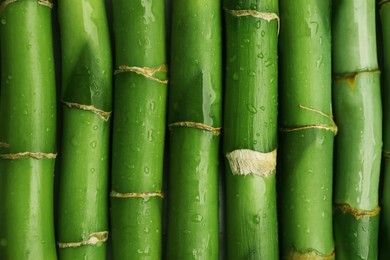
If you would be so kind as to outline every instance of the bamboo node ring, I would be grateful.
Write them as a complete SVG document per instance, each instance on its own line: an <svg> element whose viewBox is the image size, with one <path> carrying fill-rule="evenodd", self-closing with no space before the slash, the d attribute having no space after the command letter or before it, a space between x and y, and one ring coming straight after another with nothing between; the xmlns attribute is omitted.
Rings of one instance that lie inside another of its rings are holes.
<svg viewBox="0 0 390 260"><path fill-rule="evenodd" d="M51 153L33 152L19 152L21 153L7 154L0 154L0 158L2 159L9 160L17 160L23 158L31 158L39 160L42 159L56 159L57 155L57 153Z"/></svg>
<svg viewBox="0 0 390 260"><path fill-rule="evenodd" d="M117 70L114 71L114 75L117 75L122 73L131 72L141 75L147 78L152 80L163 84L167 84L169 80L163 80L159 78L154 75L155 73L164 72L168 72L168 69L166 64L162 64L161 66L155 68L143 67L130 66L124 65L120 65Z"/></svg>
<svg viewBox="0 0 390 260"><path fill-rule="evenodd" d="M107 241L109 232L107 231L101 231L103 232L98 232L92 233L90 234L88 239L83 241L77 242L69 242L65 243L59 242L57 244L60 249L68 248L72 248L84 246L93 246L98 244L103 243Z"/></svg>
<svg viewBox="0 0 390 260"><path fill-rule="evenodd" d="M109 112L101 110L91 105L84 105L76 103L66 102L62 101L63 104L70 108L78 109L92 112L96 114L103 119L103 120L108 121L110 117L112 112Z"/></svg>
<svg viewBox="0 0 390 260"><path fill-rule="evenodd" d="M10 148L10 145L8 143L2 142L0 140L0 148L6 148L6 149Z"/></svg>
<svg viewBox="0 0 390 260"><path fill-rule="evenodd" d="M176 127L181 127L194 128L202 130L211 132L215 135L217 136L220 135L221 131L221 128L216 128L202 123L190 122L186 121L188 122L178 122L168 125L168 128L172 131L173 128Z"/></svg>
<svg viewBox="0 0 390 260"><path fill-rule="evenodd" d="M1 3L0 8L0 12L4 11L7 6L15 2L21 1L19 0L5 0L5 1ZM40 5L45 6L51 9L53 8L53 3L48 0L37 0L37 3Z"/></svg>
<svg viewBox="0 0 390 260"><path fill-rule="evenodd" d="M346 203L339 203L335 205L335 210L339 210L344 214L348 214L352 215L358 220L363 217L374 217L379 214L379 213L381 209L378 205L374 210L360 210L352 207L350 204Z"/></svg>
<svg viewBox="0 0 390 260"><path fill-rule="evenodd" d="M277 20L278 30L278 35L280 31L280 18L277 13L263 12L258 11L254 10L232 10L225 8L224 7L225 12L231 15L231 16L238 17L251 16L255 18L265 20L265 21L270 22L273 20Z"/></svg>
<svg viewBox="0 0 390 260"><path fill-rule="evenodd" d="M311 248L303 251L297 250L294 246L289 252L286 258L286 259L295 260L305 259L320 260L327 260L334 259L335 254L335 250L333 249L331 253L327 255L325 255L318 251Z"/></svg>
<svg viewBox="0 0 390 260"><path fill-rule="evenodd" d="M245 176L250 174L259 176L265 178L275 174L277 158L277 149L267 153L264 153L252 150L246 149L239 149L226 154L231 170L234 175L243 175Z"/></svg>
<svg viewBox="0 0 390 260"><path fill-rule="evenodd" d="M140 198L157 197L164 198L164 194L161 192L153 192L135 193L120 193L116 191L111 191L110 196L110 197L115 198Z"/></svg>

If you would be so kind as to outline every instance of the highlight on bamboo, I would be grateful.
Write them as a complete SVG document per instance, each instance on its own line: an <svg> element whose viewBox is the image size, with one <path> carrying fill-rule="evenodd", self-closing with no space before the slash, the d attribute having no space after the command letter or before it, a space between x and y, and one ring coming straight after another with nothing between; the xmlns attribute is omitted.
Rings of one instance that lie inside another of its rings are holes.
<svg viewBox="0 0 390 260"><path fill-rule="evenodd" d="M131 0L0 0L0 260L107 259L196 260L361 259L390 260L390 0L384 0Z"/></svg>

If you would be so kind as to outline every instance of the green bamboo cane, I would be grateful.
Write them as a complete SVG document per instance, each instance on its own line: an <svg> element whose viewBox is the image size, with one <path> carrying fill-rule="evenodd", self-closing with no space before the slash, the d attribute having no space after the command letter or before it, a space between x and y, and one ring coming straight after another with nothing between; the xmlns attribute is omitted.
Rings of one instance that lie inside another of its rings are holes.
<svg viewBox="0 0 390 260"><path fill-rule="evenodd" d="M334 200L335 204L334 223L336 250L339 259L377 259L378 223L379 219L378 192L382 142L382 118L380 88L380 80L377 62L375 23L375 0L356 0L354 1L338 1L333 3L333 71L334 75L333 90L333 96L336 122L339 128L339 132L335 144L335 185Z"/></svg>
<svg viewBox="0 0 390 260"><path fill-rule="evenodd" d="M61 166L58 220L58 236L57 240L60 259L106 259L106 242L108 235L108 191L110 116L112 97L112 69L108 27L103 0L64 0L59 2L59 19L61 36L62 58L62 83L63 127L61 157Z"/></svg>
<svg viewBox="0 0 390 260"><path fill-rule="evenodd" d="M380 21L381 21L383 50L382 55L383 59L384 75L383 86L382 90L383 96L383 137L383 180L382 209L381 215L380 236L380 247L379 253L380 259L390 259L389 242L390 244L390 170L390 117L390 75L389 77L390 69L390 34L387 29L390 28L390 2L386 0L382 1L378 1L379 5Z"/></svg>
<svg viewBox="0 0 390 260"><path fill-rule="evenodd" d="M330 1L318 0L300 0L296 1L280 0L281 29L280 36L280 109L280 154L279 161L280 197L281 251L282 256L287 259L334 259L334 245L332 227L332 187L333 143L337 128L332 118L331 89L331 64Z"/></svg>
<svg viewBox="0 0 390 260"><path fill-rule="evenodd" d="M167 86L167 79L165 47L165 4L163 0L138 1L118 0L113 2L113 15L116 50L115 93L112 168L111 219L113 254L113 259L162 259L162 185L163 163Z"/></svg>
<svg viewBox="0 0 390 260"><path fill-rule="evenodd" d="M218 259L218 163L219 139L221 120L222 61L221 56L221 19L220 0L202 0L192 1L172 0L172 6L170 86L169 93L169 127L171 132L170 136L169 165L167 239L166 259Z"/></svg>
<svg viewBox="0 0 390 260"><path fill-rule="evenodd" d="M247 1L239 6L236 1L225 0L224 5L226 20L226 49L227 53L225 106L224 115L224 153L227 158L227 185L226 190L227 212L227 253L228 259L278 259L278 239L276 205L276 184L275 177L276 168L277 130L277 44L279 20L278 13L278 1L272 0L263 1L257 4L258 1Z"/></svg>
<svg viewBox="0 0 390 260"><path fill-rule="evenodd" d="M56 153L56 102L51 20L51 13L52 3L45 0L7 0L0 1L1 79L0 138L2 142L0 149L1 189L2 189L0 211L2 224L0 232L0 259L56 259L53 216L53 178Z"/></svg>

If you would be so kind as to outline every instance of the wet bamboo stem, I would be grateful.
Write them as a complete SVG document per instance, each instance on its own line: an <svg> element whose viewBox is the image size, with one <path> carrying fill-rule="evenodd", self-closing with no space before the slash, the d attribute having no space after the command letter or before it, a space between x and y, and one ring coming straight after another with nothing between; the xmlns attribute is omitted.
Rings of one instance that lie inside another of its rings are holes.
<svg viewBox="0 0 390 260"><path fill-rule="evenodd" d="M170 130L168 200L168 215L166 259L218 259L218 168L219 136L221 124L222 57L221 44L221 9L219 0L202 0L192 1L172 0L172 7L170 85L169 94L169 122Z"/></svg>
<svg viewBox="0 0 390 260"><path fill-rule="evenodd" d="M381 157L382 139L382 116L380 90L380 80L377 62L375 18L375 0L355 0L353 1L339 1L333 2L333 72L334 76L333 85L333 96L335 116L339 131L335 141L335 184L334 201L335 205L334 224L336 251L338 259L377 259L377 251L379 213L378 200L378 189Z"/></svg>
<svg viewBox="0 0 390 260"><path fill-rule="evenodd" d="M318 0L300 0L296 1L280 0L281 29L280 36L280 131L280 144L278 165L280 192L281 255L286 259L334 259L334 245L332 227L332 186L333 142L337 129L332 118L331 79L331 38L330 29L331 23L330 1Z"/></svg>
<svg viewBox="0 0 390 260"><path fill-rule="evenodd" d="M162 259L162 213L163 200L162 185L164 142L166 123L167 71L165 50L165 2L161 0L140 1L117 0L113 2L113 10L116 60L114 121L113 138L112 167L111 218L113 253L113 259Z"/></svg>
<svg viewBox="0 0 390 260"><path fill-rule="evenodd" d="M112 97L112 75L111 54L107 19L103 0L59 0L59 18L61 37L62 61L62 91L61 100L63 109L61 162L60 169L60 184L57 243L60 259L106 259L106 242L108 235L108 184L109 160L110 116Z"/></svg>
<svg viewBox="0 0 390 260"><path fill-rule="evenodd" d="M238 6L237 1L225 0L224 4L226 27L226 49L227 53L225 105L224 116L224 153L227 158L226 168L227 180L226 194L227 208L227 259L278 259L278 238L276 206L276 179L277 119L277 88L278 84L277 75L277 56L279 20L278 13L278 1L273 0L263 1L257 5L257 1L248 1Z"/></svg>
<svg viewBox="0 0 390 260"><path fill-rule="evenodd" d="M0 1L0 34L1 78L0 139L2 143L0 150L0 185L1 193L0 212L2 225L0 227L0 259L56 259L56 251L54 238L53 207L53 184L54 166L56 154L56 102L51 20L51 3L47 1L27 1L19 0L17 1Z"/></svg>

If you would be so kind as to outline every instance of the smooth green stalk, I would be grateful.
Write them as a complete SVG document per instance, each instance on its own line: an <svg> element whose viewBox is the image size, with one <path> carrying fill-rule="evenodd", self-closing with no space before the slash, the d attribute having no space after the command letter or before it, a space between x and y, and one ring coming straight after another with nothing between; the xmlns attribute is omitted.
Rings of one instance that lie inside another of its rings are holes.
<svg viewBox="0 0 390 260"><path fill-rule="evenodd" d="M278 1L273 0L261 1L245 1L241 4L231 0L225 0L224 5L226 25L226 49L227 53L225 106L224 115L224 153L228 158L226 166L227 182L226 192L227 212L227 259L278 259L278 240L276 202L276 175L277 123L277 46L279 19L278 14ZM263 164L271 164L270 168ZM239 170L234 168L240 166Z"/></svg>
<svg viewBox="0 0 390 260"><path fill-rule="evenodd" d="M337 1L333 3L333 72L334 76L333 89L333 98L336 122L340 131L335 142L335 184L334 201L335 205L334 224L336 251L338 259L377 259L378 223L379 219L378 192L382 142L382 116L380 90L380 82L376 51L375 14L375 0L355 0L353 1Z"/></svg>
<svg viewBox="0 0 390 260"><path fill-rule="evenodd" d="M106 242L108 234L108 183L109 159L110 117L112 93L112 75L111 54L107 21L103 0L60 0L59 5L59 19L61 35L62 63L62 92L61 101L63 105L63 122L60 176L60 185L57 241L60 259L106 259Z"/></svg>
<svg viewBox="0 0 390 260"><path fill-rule="evenodd" d="M1 195L0 212L2 225L0 227L0 259L56 259L56 253L54 237L53 208L53 178L56 153L56 102L51 20L51 3L46 1L26 0L0 1L0 34L1 78L0 139L2 143L0 150L0 183Z"/></svg>
<svg viewBox="0 0 390 260"><path fill-rule="evenodd" d="M332 182L333 148L334 135L338 130L332 119L331 84L331 39L330 28L331 22L330 1L318 0L300 0L296 1L280 0L281 29L280 36L280 72L281 76L280 103L280 145L278 166L280 195L281 253L285 259L334 259L334 245L332 227Z"/></svg>
<svg viewBox="0 0 390 260"><path fill-rule="evenodd" d="M165 4L163 0L140 0L136 1L118 0L113 2L113 14L116 51L115 95L112 165L111 217L113 259L162 259L162 214L163 201L162 186L164 142L166 125L165 116L166 112L167 82L165 46Z"/></svg>
<svg viewBox="0 0 390 260"><path fill-rule="evenodd" d="M170 86L169 95L169 121L170 131L168 201L168 215L166 259L218 259L218 164L219 136L221 124L222 56L221 45L221 15L220 0L204 0L192 1L172 0L172 6Z"/></svg>
<svg viewBox="0 0 390 260"><path fill-rule="evenodd" d="M382 32L383 53L382 51L383 58L384 76L382 92L384 95L382 100L384 101L383 106L383 146L383 169L382 174L384 174L383 179L382 209L381 215L380 236L380 259L390 259L390 252L389 248L390 238L390 30L389 32L390 24L390 1L378 1L379 5Z"/></svg>

